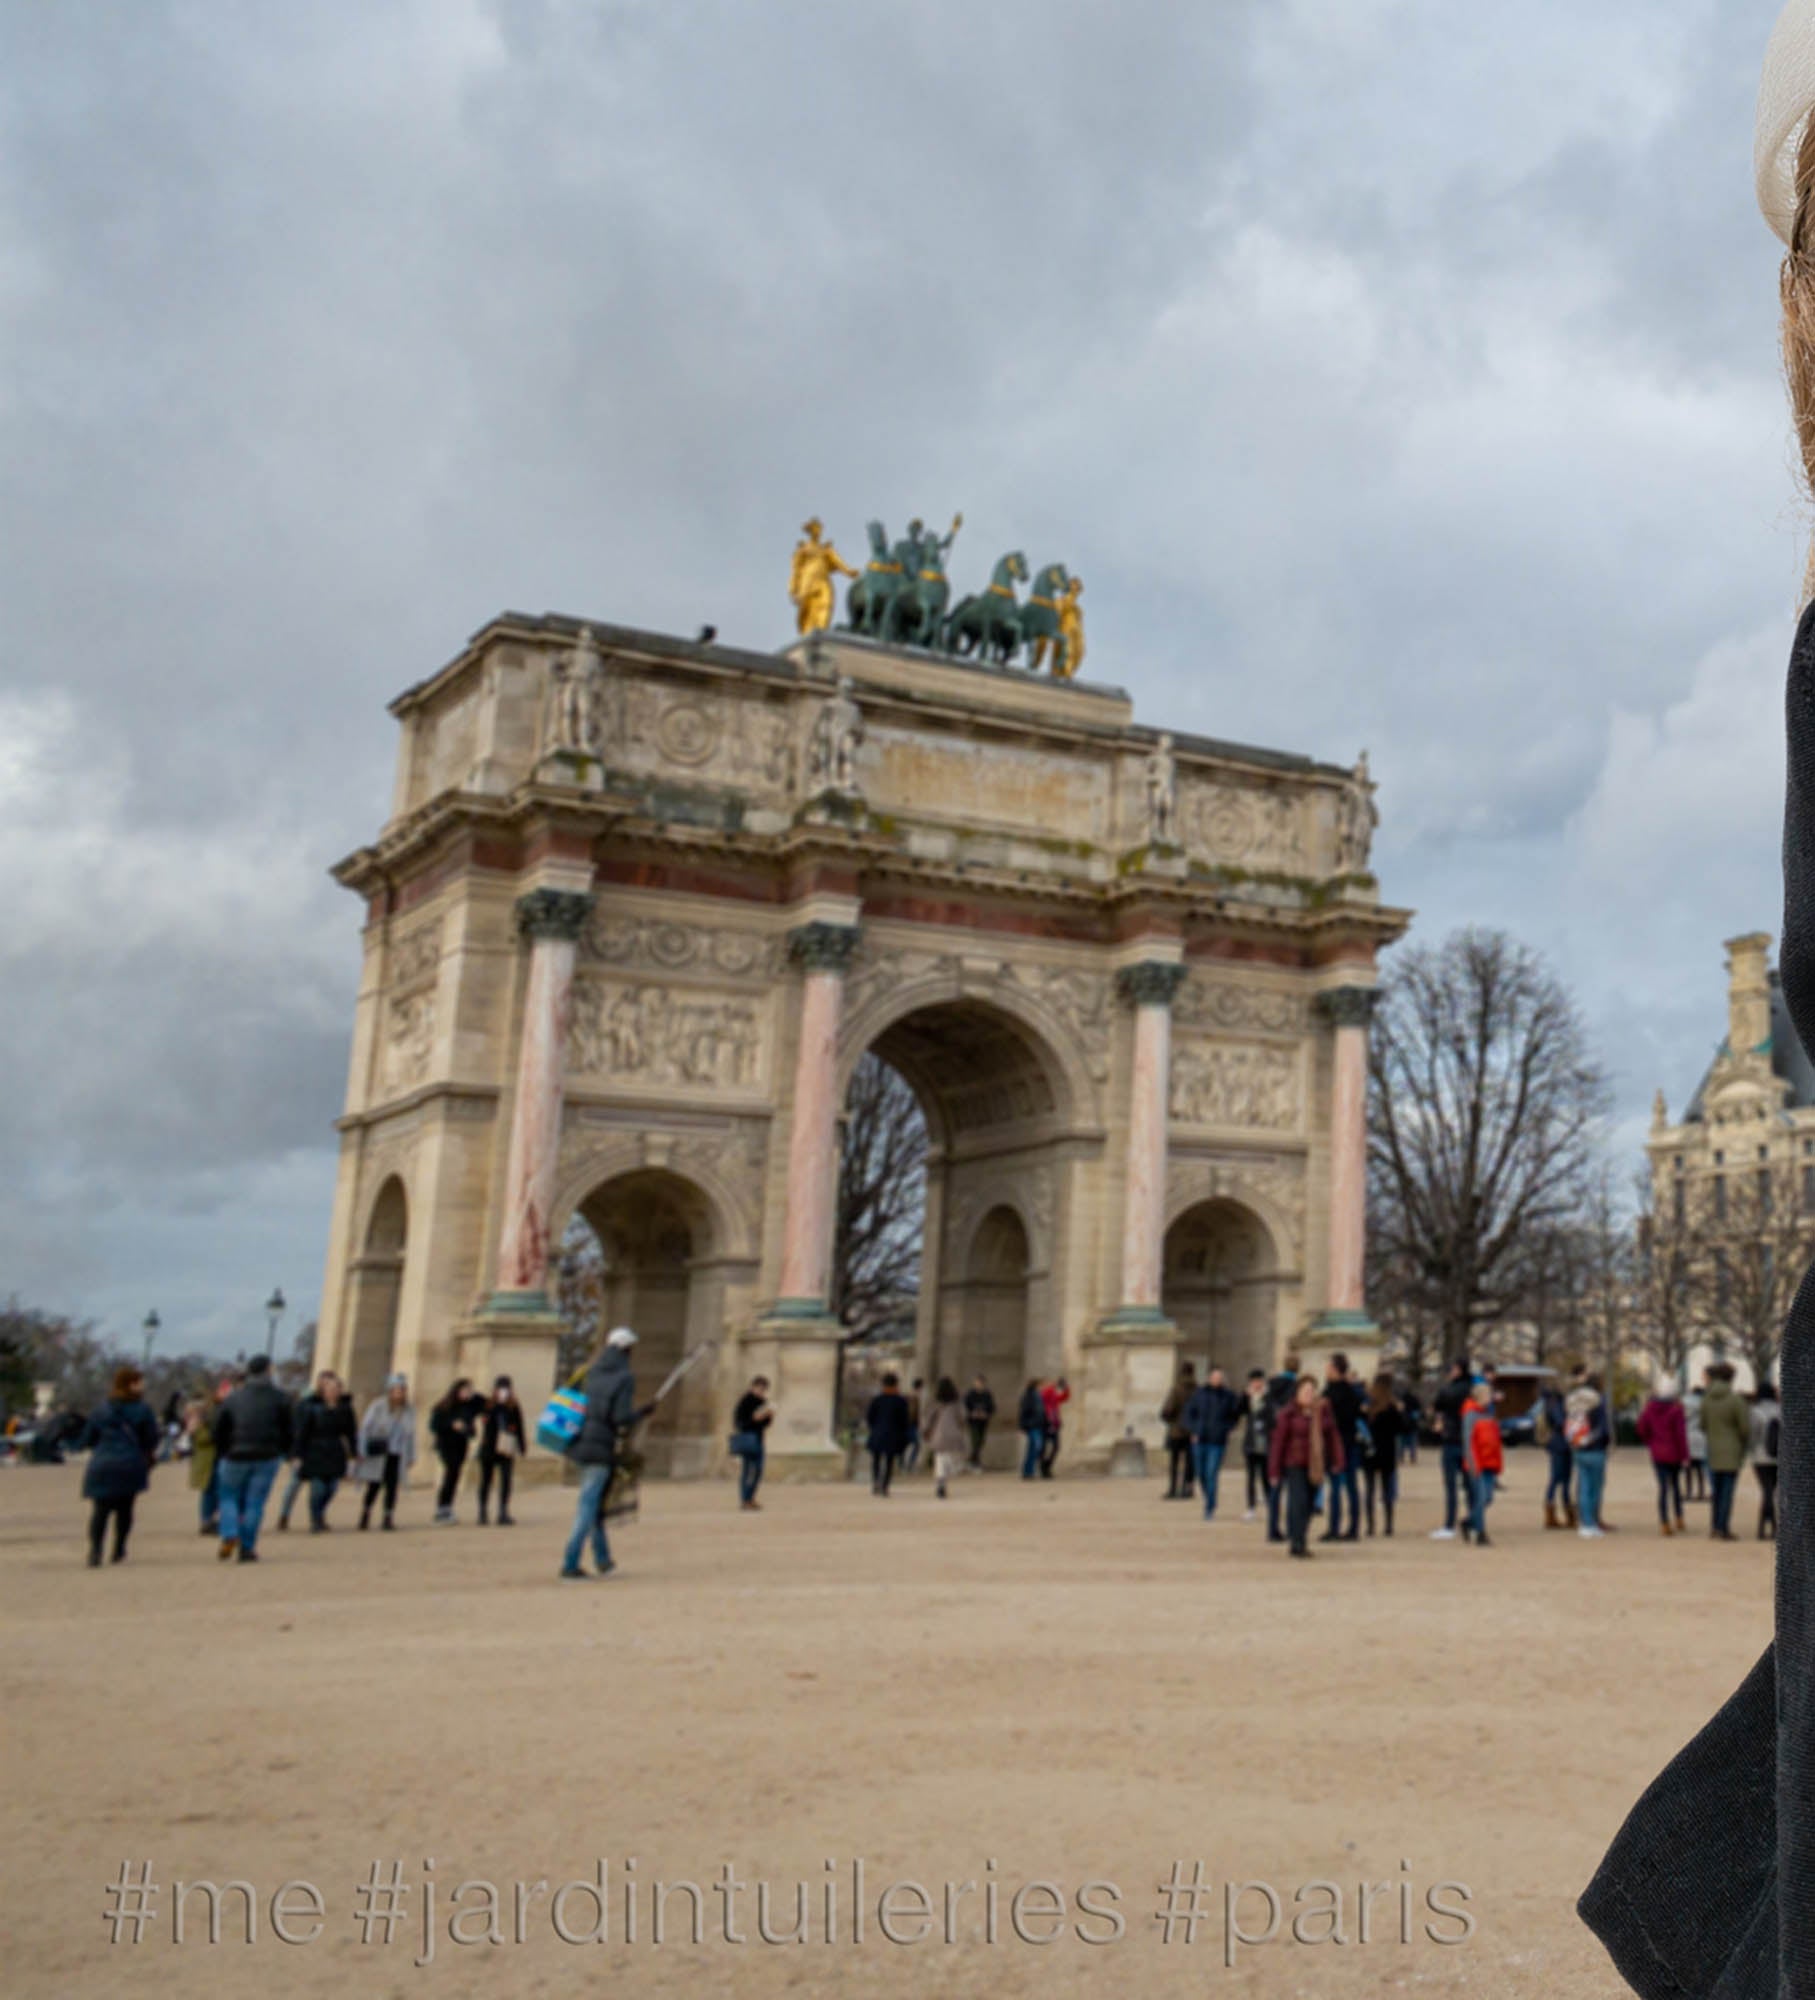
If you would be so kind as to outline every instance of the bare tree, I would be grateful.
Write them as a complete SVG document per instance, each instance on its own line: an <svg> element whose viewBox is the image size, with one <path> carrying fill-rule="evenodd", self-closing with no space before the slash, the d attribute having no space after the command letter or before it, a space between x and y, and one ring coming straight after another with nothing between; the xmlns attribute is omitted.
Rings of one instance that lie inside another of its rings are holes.
<svg viewBox="0 0 1815 2000"><path fill-rule="evenodd" d="M1608 1087L1570 995L1536 953L1500 932L1464 930L1437 947L1411 951L1394 963L1381 989L1370 1045L1369 1172L1373 1270L1411 1307L1432 1317L1444 1360L1466 1352L1482 1332L1517 1313L1532 1289L1536 1258L1553 1232L1579 1225L1589 1211Z"/></svg>
<svg viewBox="0 0 1815 2000"><path fill-rule="evenodd" d="M1761 1379L1774 1371L1784 1322L1815 1247L1815 1220L1804 1205L1798 1162L1781 1159L1696 1177L1686 1197L1684 1233L1690 1237L1693 1253L1685 1260L1687 1317L1696 1335L1720 1351L1738 1350Z"/></svg>
<svg viewBox="0 0 1815 2000"><path fill-rule="evenodd" d="M872 1053L863 1056L855 1069L844 1109L829 1311L856 1338L899 1313L917 1294L925 1208L926 1124L913 1090L897 1071Z"/></svg>
<svg viewBox="0 0 1815 2000"><path fill-rule="evenodd" d="M1701 1266L1709 1251L1698 1218L1681 1195L1659 1201L1650 1171L1637 1176L1639 1209L1635 1229L1636 1258L1633 1323L1636 1340L1663 1373L1680 1376L1690 1350L1700 1336L1700 1298Z"/></svg>

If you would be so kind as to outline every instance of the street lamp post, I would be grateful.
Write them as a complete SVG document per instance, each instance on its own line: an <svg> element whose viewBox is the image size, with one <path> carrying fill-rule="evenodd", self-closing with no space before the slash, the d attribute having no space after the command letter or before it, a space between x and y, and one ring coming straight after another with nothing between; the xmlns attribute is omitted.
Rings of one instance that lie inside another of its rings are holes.
<svg viewBox="0 0 1815 2000"><path fill-rule="evenodd" d="M267 1358L273 1358L278 1324L286 1308L286 1302L280 1287L274 1287L272 1294L264 1305L268 1318Z"/></svg>
<svg viewBox="0 0 1815 2000"><path fill-rule="evenodd" d="M143 1371L148 1374L150 1365L152 1349L157 1334L161 1326L160 1318L155 1308L147 1313L142 1323L143 1345Z"/></svg>

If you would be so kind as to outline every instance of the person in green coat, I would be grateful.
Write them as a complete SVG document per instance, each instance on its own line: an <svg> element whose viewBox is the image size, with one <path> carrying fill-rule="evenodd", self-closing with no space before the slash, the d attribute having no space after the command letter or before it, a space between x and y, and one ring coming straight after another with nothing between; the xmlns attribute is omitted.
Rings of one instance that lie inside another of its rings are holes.
<svg viewBox="0 0 1815 2000"><path fill-rule="evenodd" d="M1712 1490L1712 1537L1733 1541L1730 1524L1738 1478L1746 1459L1750 1411L1733 1386L1735 1370L1729 1362L1716 1362L1708 1369L1709 1383L1703 1399L1702 1422L1706 1435Z"/></svg>
<svg viewBox="0 0 1815 2000"><path fill-rule="evenodd" d="M187 1411L185 1422L190 1443L189 1484L198 1494L201 1535L217 1535L219 1509L217 1455L214 1437L214 1422L219 1406L234 1385L224 1379L214 1392L194 1398Z"/></svg>

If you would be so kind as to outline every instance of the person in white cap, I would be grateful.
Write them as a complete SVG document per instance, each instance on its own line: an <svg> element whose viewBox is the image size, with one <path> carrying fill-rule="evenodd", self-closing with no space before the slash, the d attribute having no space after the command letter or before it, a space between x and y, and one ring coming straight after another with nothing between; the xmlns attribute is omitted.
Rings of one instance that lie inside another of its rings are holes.
<svg viewBox="0 0 1815 2000"><path fill-rule="evenodd" d="M608 1576L614 1569L604 1526L603 1504L621 1445L635 1425L650 1412L636 1408L630 1357L638 1336L627 1326L611 1330L599 1355L586 1374L583 1385L586 1401L585 1418L566 1455L582 1473L574 1519L560 1574L570 1581L587 1577L580 1557L589 1536L597 1575Z"/></svg>

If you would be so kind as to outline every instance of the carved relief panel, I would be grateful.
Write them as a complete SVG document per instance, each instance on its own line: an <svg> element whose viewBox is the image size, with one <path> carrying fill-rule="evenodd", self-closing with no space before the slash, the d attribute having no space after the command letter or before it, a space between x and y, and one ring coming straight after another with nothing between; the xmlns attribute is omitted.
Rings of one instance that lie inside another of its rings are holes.
<svg viewBox="0 0 1815 2000"><path fill-rule="evenodd" d="M388 1095L416 1087L427 1079L432 1057L437 1014L437 982L441 951L441 922L438 917L405 933L391 945L381 1030L379 1072L381 1087Z"/></svg>
<svg viewBox="0 0 1815 2000"><path fill-rule="evenodd" d="M569 1077L576 1081L610 1082L657 1088L756 1091L767 1086L767 1002L747 995L582 974L575 979L566 1053Z"/></svg>

